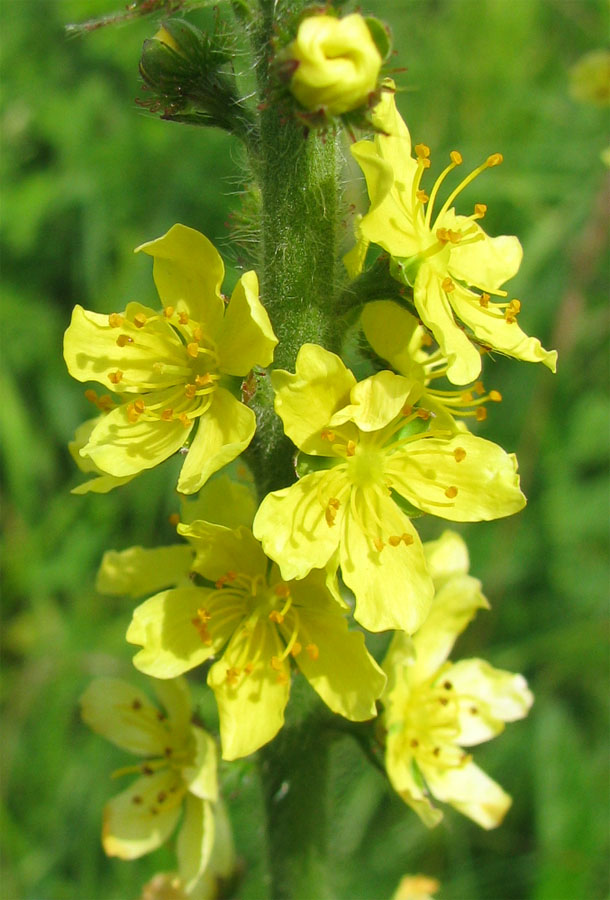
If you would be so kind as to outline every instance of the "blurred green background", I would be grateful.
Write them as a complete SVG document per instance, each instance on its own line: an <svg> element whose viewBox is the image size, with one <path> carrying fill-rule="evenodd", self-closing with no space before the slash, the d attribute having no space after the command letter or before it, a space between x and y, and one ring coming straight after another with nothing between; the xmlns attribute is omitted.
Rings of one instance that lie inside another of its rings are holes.
<svg viewBox="0 0 610 900"><path fill-rule="evenodd" d="M473 574L481 577L492 605L459 642L457 654L486 656L493 664L525 673L537 696L531 716L476 752L477 761L514 796L514 805L502 828L488 834L448 809L443 825L429 833L348 741L337 756L330 808L334 887L341 900L388 900L403 874L424 872L440 879L442 900L593 900L608 897L608 708L608 395L607 216L608 172L599 155L608 143L607 111L571 98L568 70L610 32L605 0L377 0L363 5L390 23L394 33L401 108L416 140L430 144L436 173L452 148L459 148L469 169L495 150L504 153L505 165L484 176L463 200L488 203L487 231L518 234L525 248L524 263L510 290L523 301L522 326L560 352L559 373L498 358L487 362L486 382L504 393L504 404L493 407L480 432L518 454L529 506L510 520L461 528L471 548ZM69 380L60 347L73 304L111 313L133 299L155 303L149 260L132 256L132 248L165 232L176 220L198 228L218 244L230 264L229 287L239 263L226 222L241 193L238 146L224 134L161 122L136 108L140 44L157 29L153 18L68 39L63 25L112 10L112 0L15 0L3 3L2 76L2 372L1 395L4 551L2 884L2 900L120 900L138 897L141 885L155 872L173 866L166 850L132 864L104 858L99 841L101 809L118 786L108 776L126 757L80 725L76 700L94 674L132 675L131 653L123 639L132 604L95 594L94 574L104 549L173 542L168 516L177 506L169 464L108 495L77 497L68 492L80 480L65 447L76 426L91 413L80 385ZM248 761L226 768L227 794L245 874L239 898L268 898L256 767ZM443 522L424 522L426 537L441 534Z"/></svg>

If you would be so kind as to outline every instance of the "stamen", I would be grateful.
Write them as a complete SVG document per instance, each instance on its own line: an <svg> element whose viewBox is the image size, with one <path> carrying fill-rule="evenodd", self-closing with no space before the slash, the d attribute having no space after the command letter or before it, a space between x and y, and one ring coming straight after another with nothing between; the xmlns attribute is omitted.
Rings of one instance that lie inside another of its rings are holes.
<svg viewBox="0 0 610 900"><path fill-rule="evenodd" d="M121 314L113 313L108 316L108 324L112 327L119 327L123 324L124 318Z"/></svg>
<svg viewBox="0 0 610 900"><path fill-rule="evenodd" d="M168 319L172 317L173 315L175 310L173 306L166 306L163 311L163 315Z"/></svg>
<svg viewBox="0 0 610 900"><path fill-rule="evenodd" d="M455 459L458 463L462 461L466 458L466 453L465 449L461 447L454 448L453 454Z"/></svg>
<svg viewBox="0 0 610 900"><path fill-rule="evenodd" d="M134 316L133 323L138 329L144 327L147 321L147 316L143 313L139 313Z"/></svg>
<svg viewBox="0 0 610 900"><path fill-rule="evenodd" d="M172 421L174 414L173 408L165 408L161 413L160 418L165 421Z"/></svg>
<svg viewBox="0 0 610 900"><path fill-rule="evenodd" d="M392 547L397 547L401 542L408 546L413 544L414 540L413 536L407 533L404 533L400 535L394 535L389 537L388 542Z"/></svg>
<svg viewBox="0 0 610 900"><path fill-rule="evenodd" d="M178 316L178 320L180 324L184 325L188 324L189 320L189 315L185 312L180 312Z"/></svg>
<svg viewBox="0 0 610 900"><path fill-rule="evenodd" d="M458 492L458 488L454 486L450 486L445 490L445 494L449 499L453 499L457 496Z"/></svg>
<svg viewBox="0 0 610 900"><path fill-rule="evenodd" d="M423 189L418 189L416 192L416 198L423 204L427 203L429 199L429 197Z"/></svg>
<svg viewBox="0 0 610 900"><path fill-rule="evenodd" d="M325 511L325 515L326 521L329 527L332 527L335 523L337 512L340 506L340 501L336 498L329 498Z"/></svg>
<svg viewBox="0 0 610 900"><path fill-rule="evenodd" d="M485 407L481 406L476 409L476 420L479 422L485 421L487 417L487 411Z"/></svg>
<svg viewBox="0 0 610 900"><path fill-rule="evenodd" d="M122 334L117 337L116 343L119 347L123 347L130 343L134 343L133 338L125 334Z"/></svg>
<svg viewBox="0 0 610 900"><path fill-rule="evenodd" d="M116 384L120 382L123 377L123 371L118 370L113 373L109 373L108 377L111 383Z"/></svg>
<svg viewBox="0 0 610 900"><path fill-rule="evenodd" d="M318 646L314 643L310 643L305 648L307 653L312 661L316 661L319 657L319 650Z"/></svg>
<svg viewBox="0 0 610 900"><path fill-rule="evenodd" d="M199 351L199 343L195 341L187 344L186 350L189 355L193 358L197 358Z"/></svg>
<svg viewBox="0 0 610 900"><path fill-rule="evenodd" d="M493 402L501 402L502 400L502 396L500 392L496 390L491 390L488 395L488 399Z"/></svg>
<svg viewBox="0 0 610 900"><path fill-rule="evenodd" d="M489 294L484 292L480 295L479 300L479 304L484 308L488 308L490 299L490 295Z"/></svg>
<svg viewBox="0 0 610 900"><path fill-rule="evenodd" d="M449 293L455 290L455 285L450 277L446 277L442 282L441 286L445 293Z"/></svg>
<svg viewBox="0 0 610 900"><path fill-rule="evenodd" d="M356 445L354 441L352 440L348 440L346 447L346 452L348 457L352 457L355 455Z"/></svg>
<svg viewBox="0 0 610 900"><path fill-rule="evenodd" d="M487 204L477 203L474 207L474 212L473 217L477 219L484 217L487 211Z"/></svg>

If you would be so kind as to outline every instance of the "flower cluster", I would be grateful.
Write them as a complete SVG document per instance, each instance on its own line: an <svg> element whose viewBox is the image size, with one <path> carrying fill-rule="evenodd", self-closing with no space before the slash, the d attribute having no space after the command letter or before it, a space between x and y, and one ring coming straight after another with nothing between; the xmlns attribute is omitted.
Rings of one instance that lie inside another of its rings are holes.
<svg viewBox="0 0 610 900"><path fill-rule="evenodd" d="M522 331L517 321L522 305L502 288L519 268L522 252L516 236L489 237L479 224L487 208L477 202L471 215L457 214L452 203L482 172L503 162L495 153L438 201L443 182L463 160L457 150L431 189L422 187L431 154L426 144L412 146L409 131L396 109L393 82L377 85L382 60L371 25L356 13L342 19L319 14L304 19L285 53L295 62L290 89L303 108L338 117L378 99L372 115L375 134L350 148L366 179L371 206L357 223L356 246L345 260L350 277L352 345L338 339L332 349L304 339L284 369L273 362L278 340L259 294L256 272L242 273L229 300L221 292L225 270L220 255L205 236L181 224L137 249L150 256L161 307L134 302L108 316L76 307L64 343L65 362L75 379L100 383L104 392L85 391L98 413L79 428L70 449L80 468L92 477L74 491L108 492L178 453L184 457L177 485L183 505L175 520L181 540L169 546L107 552L98 575L98 590L139 600L126 633L138 671L152 678L163 713L140 690L114 678L94 682L82 698L83 719L97 732L146 760L123 770L139 777L104 810L103 845L108 854L132 859L156 848L173 832L184 809L178 845L178 872L156 876L144 895L207 896L208 882L230 874L233 863L230 836L216 785L216 741L193 720L184 673L203 670L217 708L222 759L248 757L281 731L294 678L304 679L330 711L351 723L373 721L368 739L383 746L390 784L429 826L442 817L430 798L447 802L485 828L497 826L511 803L507 794L475 765L468 750L526 714L533 699L522 676L496 669L480 659L447 662L455 640L479 608L488 607L479 582L468 574L468 551L458 534L446 531L439 540L422 544L415 521L424 515L456 523L489 521L518 513L525 505L515 456L472 430L503 397L481 381L482 355L490 350L555 369L556 356ZM271 422L294 466L294 478L248 472L264 454L241 457L254 439L261 451ZM376 295L358 299L370 242L383 249L387 276ZM381 665L367 648L366 633L394 631Z"/></svg>

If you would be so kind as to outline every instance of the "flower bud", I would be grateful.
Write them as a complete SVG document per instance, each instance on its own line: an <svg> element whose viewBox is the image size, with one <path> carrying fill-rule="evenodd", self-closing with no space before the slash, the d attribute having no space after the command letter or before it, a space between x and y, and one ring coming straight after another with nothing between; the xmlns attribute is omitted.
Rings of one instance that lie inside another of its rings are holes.
<svg viewBox="0 0 610 900"><path fill-rule="evenodd" d="M300 24L296 38L287 49L287 58L296 66L290 84L290 90L302 106L311 111L316 111L323 108L328 115L341 115L365 104L370 94L375 91L382 62L382 57L365 19L360 14L351 14L342 19L324 15L313 16L305 19Z"/></svg>

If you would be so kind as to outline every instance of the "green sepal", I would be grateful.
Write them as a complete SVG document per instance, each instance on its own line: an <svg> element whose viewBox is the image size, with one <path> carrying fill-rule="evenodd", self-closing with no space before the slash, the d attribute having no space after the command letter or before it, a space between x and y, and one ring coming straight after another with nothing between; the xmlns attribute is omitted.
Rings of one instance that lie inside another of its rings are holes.
<svg viewBox="0 0 610 900"><path fill-rule="evenodd" d="M391 54L392 48L392 41L391 34L387 25L375 17L367 16L365 19L366 24L383 61L385 62Z"/></svg>
<svg viewBox="0 0 610 900"><path fill-rule="evenodd" d="M419 267L420 260L417 256L404 258L396 257L390 257L390 273L395 280L408 287L413 287Z"/></svg>

